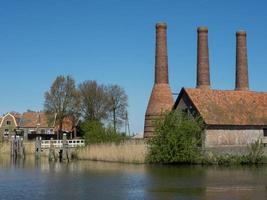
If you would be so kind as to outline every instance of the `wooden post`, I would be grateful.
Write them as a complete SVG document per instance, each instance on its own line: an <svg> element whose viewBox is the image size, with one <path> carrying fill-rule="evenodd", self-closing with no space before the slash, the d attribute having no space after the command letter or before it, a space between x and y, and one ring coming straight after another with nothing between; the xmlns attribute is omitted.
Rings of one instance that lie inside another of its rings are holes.
<svg viewBox="0 0 267 200"><path fill-rule="evenodd" d="M14 155L14 138L13 137L14 137L13 135L11 139L10 142L10 147L11 157L15 156Z"/></svg>
<svg viewBox="0 0 267 200"><path fill-rule="evenodd" d="M21 155L24 159L26 155L25 152L25 148L23 140L23 136L21 139Z"/></svg>
<svg viewBox="0 0 267 200"><path fill-rule="evenodd" d="M35 148L35 153L36 159L39 159L41 156L41 137L36 137Z"/></svg>
<svg viewBox="0 0 267 200"><path fill-rule="evenodd" d="M67 136L65 132L63 135L63 142L62 140L63 144L62 155L62 160L65 161L69 161L69 157L68 146Z"/></svg>
<svg viewBox="0 0 267 200"><path fill-rule="evenodd" d="M16 158L14 159L19 158L24 158L25 156L25 148L23 144L23 139L18 136L12 136L10 143L10 147L11 157Z"/></svg>
<svg viewBox="0 0 267 200"><path fill-rule="evenodd" d="M56 161L57 159L55 153L55 149L53 139L52 137L50 140L49 155L49 161Z"/></svg>

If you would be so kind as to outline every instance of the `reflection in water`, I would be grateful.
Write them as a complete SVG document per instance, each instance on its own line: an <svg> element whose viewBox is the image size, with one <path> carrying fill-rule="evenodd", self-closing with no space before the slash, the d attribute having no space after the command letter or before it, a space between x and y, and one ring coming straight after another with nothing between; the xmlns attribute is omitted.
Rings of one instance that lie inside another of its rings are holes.
<svg viewBox="0 0 267 200"><path fill-rule="evenodd" d="M47 158L43 158L39 160L35 160L34 156L28 157L24 160L13 160L8 157L4 157L0 158L0 189L1 199L62 199L66 200L71 199L219 199L267 199L267 166L253 167L235 167L231 168L191 166L158 166L136 165L104 162L82 161L77 161L68 163L48 162Z"/></svg>

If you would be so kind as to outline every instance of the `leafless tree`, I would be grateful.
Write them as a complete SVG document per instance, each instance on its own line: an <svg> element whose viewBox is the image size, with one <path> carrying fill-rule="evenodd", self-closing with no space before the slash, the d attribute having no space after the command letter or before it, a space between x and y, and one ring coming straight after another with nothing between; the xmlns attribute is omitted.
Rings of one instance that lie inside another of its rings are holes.
<svg viewBox="0 0 267 200"><path fill-rule="evenodd" d="M118 131L117 130L122 124L125 119L128 105L128 98L123 88L117 85L109 85L107 88L108 99L110 115L109 115L113 125L114 131Z"/></svg>
<svg viewBox="0 0 267 200"><path fill-rule="evenodd" d="M92 81L88 80L90 81L85 81L79 85L79 89L81 100L81 109L84 119L88 120L92 120L101 121L107 119L109 109L107 92L106 91L106 87L103 85L99 85L96 81Z"/></svg>
<svg viewBox="0 0 267 200"><path fill-rule="evenodd" d="M62 132L63 119L70 116L73 117L77 118L79 114L80 106L80 100L78 91L76 89L75 84L75 80L70 76L58 76L52 84L52 85L49 91L45 92L45 96L44 109L50 118L52 117L53 118L56 114L56 125L58 125L59 129L58 128L58 133Z"/></svg>

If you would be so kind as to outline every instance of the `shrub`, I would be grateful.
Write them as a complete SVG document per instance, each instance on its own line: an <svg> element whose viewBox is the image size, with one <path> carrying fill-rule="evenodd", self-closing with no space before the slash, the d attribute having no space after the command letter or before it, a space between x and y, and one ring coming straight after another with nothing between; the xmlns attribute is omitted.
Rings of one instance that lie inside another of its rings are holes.
<svg viewBox="0 0 267 200"><path fill-rule="evenodd" d="M238 154L234 154L228 153L219 155L215 155L211 152L206 153L202 158L202 164L207 164L226 165L236 165L255 164L260 164L266 162L266 156L264 156L263 146L260 141L255 141L255 142L248 145L248 153L244 155Z"/></svg>
<svg viewBox="0 0 267 200"><path fill-rule="evenodd" d="M149 151L147 159L149 163L154 163L171 164L178 163L196 163L200 161L201 155L201 135L204 127L202 120L198 117L194 118L183 112L175 110L164 114L155 121L155 136L148 141L149 147L148 145Z"/></svg>
<svg viewBox="0 0 267 200"><path fill-rule="evenodd" d="M81 133L87 144L105 143L112 142L118 143L123 140L127 138L124 134L121 134L116 132L111 128L105 128L101 122L97 121L86 121L82 123L81 123L79 128Z"/></svg>
<svg viewBox="0 0 267 200"><path fill-rule="evenodd" d="M263 148L263 144L258 140L253 143L249 144L248 147L249 152L245 157L245 161L243 161L249 164L257 164L262 163L265 157L264 154Z"/></svg>
<svg viewBox="0 0 267 200"><path fill-rule="evenodd" d="M231 154L227 153L229 154L218 155L216 158L216 164L221 165L237 165L241 164L244 160L244 156L240 155L235 155Z"/></svg>

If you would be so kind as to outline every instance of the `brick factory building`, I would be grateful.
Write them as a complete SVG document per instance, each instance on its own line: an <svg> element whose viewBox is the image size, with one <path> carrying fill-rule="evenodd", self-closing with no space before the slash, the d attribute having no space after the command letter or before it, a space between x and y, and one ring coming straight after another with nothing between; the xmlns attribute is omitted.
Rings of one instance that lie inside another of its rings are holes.
<svg viewBox="0 0 267 200"><path fill-rule="evenodd" d="M202 117L206 127L203 134L203 147L234 146L244 146L257 140L262 140L265 144L267 141L267 93L263 92L249 91L249 82L247 58L246 33L245 31L238 31L236 34L236 75L235 90L216 90L211 88L210 80L208 40L208 29L205 27L198 27L197 70L197 79L196 88L182 88L177 99L172 108L184 111L193 116L198 115ZM148 133L146 128L147 126L145 120L145 126L144 137L149 137L153 135L153 131ZM166 104L165 110L169 109L169 104ZM152 107L149 100L148 108ZM157 102L153 102L153 105L157 105ZM153 96L158 96L157 95L152 92Z"/></svg>

